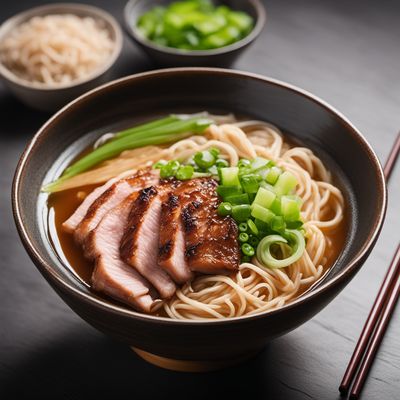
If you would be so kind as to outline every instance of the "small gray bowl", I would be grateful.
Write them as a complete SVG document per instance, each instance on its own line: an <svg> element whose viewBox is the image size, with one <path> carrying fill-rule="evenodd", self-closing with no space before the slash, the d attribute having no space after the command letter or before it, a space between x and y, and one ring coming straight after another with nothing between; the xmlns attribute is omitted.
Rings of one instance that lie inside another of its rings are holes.
<svg viewBox="0 0 400 400"><path fill-rule="evenodd" d="M85 77L76 80L70 83L49 87L44 84L30 82L20 78L0 62L0 75L5 83L19 100L29 106L44 111L55 111L83 93L98 86L107 81L111 68L115 63L121 52L122 46L122 31L117 21L108 13L98 8L86 5L73 3L61 3L36 7L20 13L5 21L0 27L0 42L17 26L21 24L35 16L42 16L50 14L73 14L82 17L91 17L95 19L104 21L105 27L109 30L111 38L114 42L114 48L106 63Z"/></svg>
<svg viewBox="0 0 400 400"><path fill-rule="evenodd" d="M253 30L243 39L228 46L210 50L183 50L159 45L144 37L139 31L136 26L138 18L150 9L157 5L168 5L172 0L131 0L126 4L124 12L125 26L129 35L150 57L157 64L161 66L170 67L201 66L206 67L230 67L233 63L246 48L254 42L261 32L266 22L266 13L265 8L260 0L228 0L218 1L217 3L225 4L235 10L244 11L253 17L255 22Z"/></svg>

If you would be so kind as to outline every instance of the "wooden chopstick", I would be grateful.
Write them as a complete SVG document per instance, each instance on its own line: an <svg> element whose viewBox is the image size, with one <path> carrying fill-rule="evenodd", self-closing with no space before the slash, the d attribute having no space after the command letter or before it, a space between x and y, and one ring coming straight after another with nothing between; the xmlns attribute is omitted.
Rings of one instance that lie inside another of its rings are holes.
<svg viewBox="0 0 400 400"><path fill-rule="evenodd" d="M395 141L393 145L390 153L384 167L384 173L386 181L387 182L388 182L395 165L396 162L400 151L400 132L399 132Z"/></svg>
<svg viewBox="0 0 400 400"><path fill-rule="evenodd" d="M399 279L400 275L398 271L396 259L398 259L400 245L390 266L388 269L372 308L369 314L351 358L339 388L340 393L343 395L347 394L354 377L358 369L359 365L368 346L369 351L374 351L372 358L368 357L370 361L369 365L363 364L365 366L363 375L357 374L358 388L358 393L360 393L361 389L378 346L383 336L386 327L391 315L390 313L386 322L379 340L375 342L376 347L368 344L373 333L378 323L387 298L389 297L396 278ZM400 150L400 132L399 132L384 167L384 173L387 183L397 161ZM352 392L352 396L357 395Z"/></svg>
<svg viewBox="0 0 400 400"><path fill-rule="evenodd" d="M384 307L383 307L381 316L373 333L369 343L366 349L365 354L354 381L350 394L350 399L358 399L371 366L381 342L385 334L386 329L393 313L400 294L400 243L399 245L392 263L395 265L396 277L390 289L389 297L385 303Z"/></svg>

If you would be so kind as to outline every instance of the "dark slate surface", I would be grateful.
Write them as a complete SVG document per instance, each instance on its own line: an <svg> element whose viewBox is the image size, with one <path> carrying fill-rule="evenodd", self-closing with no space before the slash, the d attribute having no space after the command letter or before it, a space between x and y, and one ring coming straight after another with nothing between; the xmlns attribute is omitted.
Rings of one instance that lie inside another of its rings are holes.
<svg viewBox="0 0 400 400"><path fill-rule="evenodd" d="M389 205L386 223L376 247L363 269L338 298L316 317L295 331L270 343L258 357L240 366L209 374L179 374L158 369L142 361L125 346L106 337L89 326L71 311L56 295L36 270L20 244L11 215L10 188L13 173L19 156L28 140L48 116L28 109L18 103L0 83L0 257L0 397L5 398L42 398L75 399L91 396L100 397L164 398L170 395L180 398L226 397L228 393L243 398L296 399L338 399L337 388L376 292L399 239L400 212L400 167L395 171L389 189ZM383 161L400 126L400 3L384 1L328 1L266 0L269 20L262 37L236 64L236 68L256 72L287 81L315 93L343 112L366 136ZM398 399L400 391L400 315L397 309L373 367L363 394L363 399ZM124 75L152 68L150 61L126 39L125 50L115 75ZM0 22L17 12L46 1L21 0L0 2ZM103 1L92 2L111 11L121 22L124 1Z"/></svg>

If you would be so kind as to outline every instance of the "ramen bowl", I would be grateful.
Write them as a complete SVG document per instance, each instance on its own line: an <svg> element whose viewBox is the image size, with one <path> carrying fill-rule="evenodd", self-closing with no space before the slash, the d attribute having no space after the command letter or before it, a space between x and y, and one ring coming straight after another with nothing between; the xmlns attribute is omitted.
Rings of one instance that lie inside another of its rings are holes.
<svg viewBox="0 0 400 400"><path fill-rule="evenodd" d="M225 4L233 9L248 13L254 19L255 24L251 32L244 38L230 45L216 49L204 50L183 50L159 45L144 37L136 26L138 18L146 12L155 6L171 4L171 0L131 0L126 4L124 12L125 28L129 35L147 54L155 63L161 66L173 67L196 66L225 67L229 67L243 52L247 48L258 38L266 22L266 12L261 0L250 0L246 1L236 0L226 0L217 3Z"/></svg>
<svg viewBox="0 0 400 400"><path fill-rule="evenodd" d="M41 17L54 14L71 14L82 18L90 17L97 21L100 21L108 32L110 37L113 42L113 47L111 53L101 65L88 74L71 82L54 86L36 83L21 78L6 66L0 62L0 75L5 83L13 94L21 101L30 107L43 111L54 111L83 93L100 85L106 82L110 77L111 70L118 58L122 49L122 32L118 23L112 15L96 7L82 4L66 3L52 4L36 7L17 14L4 22L0 27L0 42L10 34L15 28L34 17Z"/></svg>
<svg viewBox="0 0 400 400"><path fill-rule="evenodd" d="M254 74L228 70L204 68L179 68L142 73L117 80L89 92L70 103L53 116L36 134L22 155L15 174L12 195L14 217L22 241L32 260L44 277L70 308L95 328L131 346L145 359L163 367L181 370L199 371L218 368L238 362L256 353L269 341L300 326L324 308L351 280L366 260L380 233L386 210L386 190L383 173L376 155L362 135L345 117L317 97L288 84ZM342 250L334 265L319 283L301 296L285 306L253 315L215 320L176 320L140 313L97 294L75 275L53 245L48 228L49 211L46 205L47 195L40 191L43 183L50 181L61 172L70 161L99 135L144 119L172 112L192 112L206 109L215 113L229 112L271 122L281 128L285 134L315 151L334 173L337 185L341 188L346 200L346 236Z"/></svg>

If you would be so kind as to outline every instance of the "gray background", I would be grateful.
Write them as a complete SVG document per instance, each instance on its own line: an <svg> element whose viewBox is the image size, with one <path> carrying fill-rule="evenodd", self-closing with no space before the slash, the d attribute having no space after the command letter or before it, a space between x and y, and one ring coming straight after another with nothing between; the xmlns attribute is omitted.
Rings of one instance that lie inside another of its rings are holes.
<svg viewBox="0 0 400 400"><path fill-rule="evenodd" d="M375 249L359 274L335 301L313 319L295 331L270 343L258 357L240 366L209 374L181 374L158 369L142 361L124 345L113 341L89 326L70 310L50 288L25 254L14 227L10 203L10 185L18 158L28 140L48 117L20 105L0 83L0 374L0 396L5 392L5 398L47 398L74 399L88 397L116 397L149 398L173 396L192 399L230 395L239 398L300 399L338 399L337 388L379 285L399 240L400 210L399 166L395 171L389 186L389 205L386 223ZM364 133L381 160L385 160L400 125L400 3L384 1L325 1L267 0L268 23L261 37L234 67L239 69L256 72L286 81L311 91L342 111ZM387 332L363 393L363 399L398 399L400 391L400 340L399 311L398 309ZM126 39L124 53L115 72L117 77L153 68L148 59ZM22 0L0 2L0 22L22 10L45 2ZM92 1L110 11L121 21L124 1Z"/></svg>

